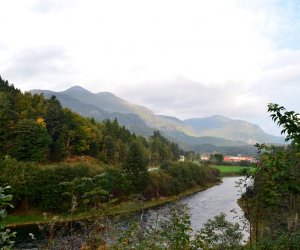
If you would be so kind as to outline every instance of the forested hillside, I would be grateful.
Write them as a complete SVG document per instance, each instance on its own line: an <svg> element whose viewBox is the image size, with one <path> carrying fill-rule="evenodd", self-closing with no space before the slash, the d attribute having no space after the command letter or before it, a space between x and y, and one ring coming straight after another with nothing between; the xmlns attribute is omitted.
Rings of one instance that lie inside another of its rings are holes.
<svg viewBox="0 0 300 250"><path fill-rule="evenodd" d="M167 140L157 131L147 140L129 132L124 126L120 126L116 118L112 121L97 122L92 118L85 118L61 106L60 102L53 96L49 99L45 99L42 94L23 93L12 85L0 78L0 99L1 97L0 110L1 114L0 119L0 155L9 155L19 160L34 161L58 161L72 155L87 155L98 158L107 163L120 163L124 161L130 144L134 141L138 141L151 163L156 164L162 162L162 160L176 160L179 156L179 149L177 145Z"/></svg>
<svg viewBox="0 0 300 250"><path fill-rule="evenodd" d="M215 183L218 179L218 172L208 167L196 165L191 163L178 163L179 156L183 153L176 144L163 137L159 131L155 131L148 139L134 134L124 127L119 125L117 119L98 122L91 118L85 118L62 106L55 96L46 100L42 94L23 93L8 82L0 78L0 187L11 186L15 211L26 214L29 210L65 212L69 210L74 198L79 209L97 208L101 204L106 203L113 197L116 204L128 199L134 194L138 194L148 199L177 194L190 188ZM155 171L148 171L148 167L155 167ZM160 164L164 164L164 168L159 168Z"/></svg>

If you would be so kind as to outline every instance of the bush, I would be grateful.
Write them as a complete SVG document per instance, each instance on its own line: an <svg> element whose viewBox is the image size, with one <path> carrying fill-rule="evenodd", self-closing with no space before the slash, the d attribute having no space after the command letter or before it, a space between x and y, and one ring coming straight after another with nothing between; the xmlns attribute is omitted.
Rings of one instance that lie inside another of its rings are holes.
<svg viewBox="0 0 300 250"><path fill-rule="evenodd" d="M215 169L210 168L207 166L198 165L190 162L185 162L181 163L177 162L165 162L161 165L160 169L152 172L150 172L150 180L145 193L148 198L163 196L167 196L174 195L196 186L204 186L210 183L216 182L219 177L219 171Z"/></svg>
<svg viewBox="0 0 300 250"><path fill-rule="evenodd" d="M12 188L13 200L13 204L18 208L25 211L32 207L37 207L46 211L63 211L68 206L67 201L63 194L66 190L59 184L62 182L71 181L75 178L85 177L89 177L95 174L89 170L87 166L83 165L70 166L64 165L52 166L41 168L37 164L28 162L20 162L8 157L0 162L0 169L1 173L0 178L0 185L10 185Z"/></svg>

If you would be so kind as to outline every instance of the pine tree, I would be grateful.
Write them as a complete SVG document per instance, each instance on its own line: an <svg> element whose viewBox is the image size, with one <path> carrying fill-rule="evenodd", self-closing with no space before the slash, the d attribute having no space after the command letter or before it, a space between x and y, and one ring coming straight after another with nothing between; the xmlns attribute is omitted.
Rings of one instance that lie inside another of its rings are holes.
<svg viewBox="0 0 300 250"><path fill-rule="evenodd" d="M11 153L12 156L19 160L32 161L40 161L48 150L48 146L50 142L50 138L45 127L41 126L38 122L28 119L24 119L19 121L16 127L14 141L14 146Z"/></svg>
<svg viewBox="0 0 300 250"><path fill-rule="evenodd" d="M60 160L64 158L66 156L67 152L65 143L67 135L65 120L65 117L60 102L55 98L57 97L53 96L48 100L47 99L46 110L45 119L47 126L48 134L50 135L51 139L51 143L49 149L49 158L52 160Z"/></svg>
<svg viewBox="0 0 300 250"><path fill-rule="evenodd" d="M131 182L135 193L140 193L144 191L147 185L149 178L149 174L147 166L147 159L143 150L142 146L137 142L133 142L130 147L125 162L124 166L124 170L128 178Z"/></svg>

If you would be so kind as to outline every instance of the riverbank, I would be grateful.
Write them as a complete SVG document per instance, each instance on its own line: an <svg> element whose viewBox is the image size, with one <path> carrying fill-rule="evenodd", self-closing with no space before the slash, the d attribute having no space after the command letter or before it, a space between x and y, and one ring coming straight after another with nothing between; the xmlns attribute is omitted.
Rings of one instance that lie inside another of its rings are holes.
<svg viewBox="0 0 300 250"><path fill-rule="evenodd" d="M54 221L58 223L73 221L84 220L94 218L108 216L113 217L115 216L128 214L157 207L167 203L173 202L184 197L203 191L221 183L223 181L219 180L219 181L215 183L211 183L205 186L197 186L175 195L167 197L162 197L155 199L145 201L139 200L134 200L123 202L119 204L115 205L104 206L97 210L93 209L86 212L80 212L66 215L66 214L44 214L39 213L26 215L8 215L6 219L3 222L4 226L7 227L14 228L19 226L39 224L47 224Z"/></svg>

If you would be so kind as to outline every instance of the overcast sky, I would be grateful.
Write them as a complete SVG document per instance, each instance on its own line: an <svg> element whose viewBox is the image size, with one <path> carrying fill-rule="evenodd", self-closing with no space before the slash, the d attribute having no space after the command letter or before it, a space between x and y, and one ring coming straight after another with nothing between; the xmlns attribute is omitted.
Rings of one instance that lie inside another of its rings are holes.
<svg viewBox="0 0 300 250"><path fill-rule="evenodd" d="M278 0L151 0L117 0L102 1L98 0L0 0L0 75L23 91L37 88L60 91L74 85L79 85L93 92L109 91L131 102L146 106L158 114L172 115L180 118L201 117L218 114L233 118L244 119L260 125L269 133L279 133L266 112L268 102L280 103L290 110L300 111L300 1Z"/></svg>

